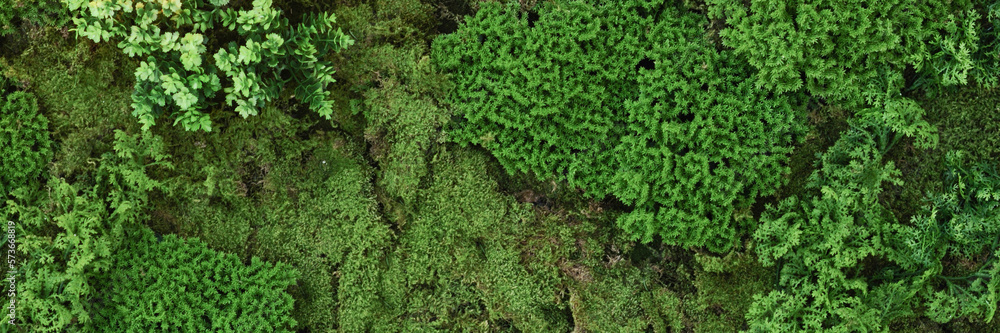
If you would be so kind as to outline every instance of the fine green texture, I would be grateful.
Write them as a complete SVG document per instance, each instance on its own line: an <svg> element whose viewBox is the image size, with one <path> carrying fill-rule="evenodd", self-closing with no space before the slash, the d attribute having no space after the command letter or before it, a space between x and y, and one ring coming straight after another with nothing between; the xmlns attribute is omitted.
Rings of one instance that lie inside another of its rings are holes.
<svg viewBox="0 0 1000 333"><path fill-rule="evenodd" d="M380 183L393 196L401 198L404 203L410 204L414 203L421 179L427 175L427 160L430 149L443 140L438 130L447 120L447 111L439 107L433 97L436 91L413 91L412 86L401 84L401 80L414 80L432 83L438 75L432 72L429 59L425 57L417 60L418 54L425 52L423 48L405 49L384 48L374 48L372 57L382 57L382 61L395 63L401 73L386 72L383 78L378 78L379 87L365 92L363 105L359 106L366 119L370 119L365 132L366 138L373 143L372 158L379 162L382 167Z"/></svg>
<svg viewBox="0 0 1000 333"><path fill-rule="evenodd" d="M50 166L56 177L69 177L81 176L97 168L95 160L100 159L103 154L112 150L115 130L137 130L138 126L131 115L129 106L132 89L134 64L113 45L96 46L90 43L78 43L71 36L53 28L45 28L33 35L32 46L26 48L20 57L11 59L4 75L10 75L11 81L19 82L36 95L40 112L49 119L53 154Z"/></svg>
<svg viewBox="0 0 1000 333"><path fill-rule="evenodd" d="M914 275L912 283L918 288L916 292L926 307L925 314L936 322L945 323L960 317L980 318L989 321L994 318L997 307L1000 284L1000 264L997 259L1000 254L1000 177L995 166L990 164L968 165L960 151L947 154L946 164L948 169L944 176L946 192L929 196L929 212L913 217L912 226L901 227L897 236L900 249L896 255L902 268L913 273L905 274L889 271L885 275Z"/></svg>
<svg viewBox="0 0 1000 333"><path fill-rule="evenodd" d="M225 105L235 106L235 111L244 117L256 115L260 108L277 99L287 83L294 83L293 95L312 110L327 118L332 115L332 105L325 87L334 81L331 62L320 60L328 54L352 45L353 40L334 27L335 17L331 14L307 15L299 25L292 26L279 10L272 8L272 0L255 0L249 10L221 9L229 1L214 1L209 4L200 0L185 2L178 0L134 3L130 0L62 0L74 14L77 34L95 41L119 41L118 46L131 57L146 57L135 71L136 80L132 108L144 130L155 124L156 118L166 112L187 130L212 131L212 122L207 112L216 104L213 98L218 91L225 92ZM239 35L234 41L232 35L222 35L224 29ZM175 26L166 31L160 27Z"/></svg>
<svg viewBox="0 0 1000 333"><path fill-rule="evenodd" d="M1000 332L1000 171L1000 0L623 0L0 0L0 223L6 226L1 332L760 332L860 332L957 333Z"/></svg>
<svg viewBox="0 0 1000 333"><path fill-rule="evenodd" d="M301 271L295 314L296 320L315 331L328 331L340 328L345 331L360 331L377 317L380 272L378 268L390 231L379 219L370 181L372 172L353 156L354 147L340 143L341 148L334 148L331 141L312 151L310 157L301 162L277 164L267 178L271 183L291 185L295 188L280 186L262 213L263 219L256 233L256 254L270 260L287 262Z"/></svg>
<svg viewBox="0 0 1000 333"><path fill-rule="evenodd" d="M46 168L46 164L51 155L51 141L48 129L48 119L38 112L37 102L33 94L21 91L16 91L0 76L0 157L3 161L0 165L0 199L4 198L16 188L28 183L34 183Z"/></svg>
<svg viewBox="0 0 1000 333"><path fill-rule="evenodd" d="M61 6L58 0L2 0L0 3L0 37L14 33L19 30L19 24L28 23L39 25L58 27L63 27L71 20L68 12L65 7Z"/></svg>
<svg viewBox="0 0 1000 333"><path fill-rule="evenodd" d="M763 223L753 236L760 242L757 249L762 264L776 268L775 290L758 296L746 315L752 332L787 331L887 331L897 320L912 319L919 314L944 324L958 317L975 318L991 321L996 310L999 269L995 260L1000 232L1000 223L997 218L999 177L991 166L964 167L957 152L948 154L947 193L931 197L931 213L914 217L911 224L898 223L894 214L881 204L880 197L887 185L902 185L899 172L890 161L883 161L887 131L870 117L861 117L851 122L852 128L820 157L821 165L810 177L808 187L819 191L810 198L791 197L768 209L762 218ZM946 255L952 260L965 260L960 266L975 266L971 271L954 276L955 265L944 265ZM915 306L920 300L924 307Z"/></svg>
<svg viewBox="0 0 1000 333"><path fill-rule="evenodd" d="M106 274L105 289L101 291L111 296L101 301L98 328L120 332L185 332L202 331L225 332L245 332L249 330L264 332L290 332L295 323L290 314L294 299L283 290L294 283L297 272L284 264L271 265L255 257L246 266L233 254L218 253L207 248L205 244L195 239L184 240L172 235L157 237L147 229L131 234L126 246L115 253L114 264Z"/></svg>
<svg viewBox="0 0 1000 333"><path fill-rule="evenodd" d="M930 73L933 78L945 84L964 84L970 71L977 67L973 64L971 54L977 50L976 21L981 15L972 10L972 1L909 1L903 0L881 1L855 0L848 1L808 0L753 0L745 2L720 0L709 0L709 17L728 23L727 27L718 32L724 45L733 48L736 53L746 57L750 65L760 70L756 80L757 86L780 92L805 90L818 97L854 104L870 81L877 78L884 69L901 72L908 66Z"/></svg>
<svg viewBox="0 0 1000 333"><path fill-rule="evenodd" d="M387 310L415 332L432 329L475 331L478 322L469 319L510 320L513 326L529 331L568 331L568 325L545 292L552 287L552 281L543 277L543 272L529 272L519 262L515 239L530 219L528 212L508 198L499 197L495 191L496 183L485 177L485 159L481 154L446 152L437 157L443 161L434 170L433 184L421 192L418 215L401 227L403 231L397 250L386 259L388 268L385 278Z"/></svg>
<svg viewBox="0 0 1000 333"><path fill-rule="evenodd" d="M336 11L345 30L366 38L358 41L356 46L341 52L352 64L338 72L347 78L341 82L345 89L359 93L361 98L352 98L349 105L352 115L362 114L364 121L364 138L370 145L370 156L379 166L377 182L385 191L388 196L404 205L414 205L421 182L427 180L429 159L434 148L445 139L440 129L448 120L451 111L438 105L447 79L433 68L428 54L427 35L415 28L431 25L433 7L415 0L378 1Z"/></svg>
<svg viewBox="0 0 1000 333"><path fill-rule="evenodd" d="M752 71L729 52L718 52L699 31L705 20L698 15L686 14L670 3L635 1L601 5L578 1L539 4L536 21L513 6L487 3L455 33L437 39L433 55L442 70L450 72L455 85L447 99L455 113L465 118L451 125L451 139L462 144L479 144L491 150L508 172L531 172L541 178L564 181L599 198L610 194L635 209L618 220L620 226L637 239L648 242L658 235L669 244L707 247L714 251L728 250L740 229L734 215L784 182L787 155L801 130L796 110L784 96L765 96L754 92Z"/></svg>
<svg viewBox="0 0 1000 333"><path fill-rule="evenodd" d="M118 131L115 136L114 151L103 155L93 181L71 184L60 178L50 178L47 187L50 191L45 197L25 188L14 193L13 198L6 201L4 212L8 218L16 217L19 222L15 228L20 239L17 249L22 265L16 276L20 314L19 323L33 332L60 332L72 327L92 328L95 323L95 298L109 296L98 291L104 283L99 282L98 275L114 267L113 255L120 249L125 239L125 231L135 227L145 218L144 207L149 203L149 191L167 189L167 185L149 176L155 169L172 167L168 156L163 153L162 141L148 134L131 136Z"/></svg>

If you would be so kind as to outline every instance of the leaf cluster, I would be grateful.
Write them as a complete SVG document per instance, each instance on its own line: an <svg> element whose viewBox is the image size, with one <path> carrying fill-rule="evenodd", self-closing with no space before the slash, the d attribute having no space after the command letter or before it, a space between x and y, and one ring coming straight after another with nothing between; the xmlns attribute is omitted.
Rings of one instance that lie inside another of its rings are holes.
<svg viewBox="0 0 1000 333"><path fill-rule="evenodd" d="M759 242L756 249L764 266L775 266L777 274L775 290L765 295L755 295L755 301L746 315L752 331L863 331L884 329L884 323L864 296L869 293L869 285L859 270L863 260L881 255L884 250L883 227L895 222L891 214L878 203L883 183L898 184L899 172L891 162L883 163L875 138L866 130L854 128L820 157L820 167L810 177L808 187L820 193L801 199L794 196L767 210L761 218L762 223L753 236Z"/></svg>
<svg viewBox="0 0 1000 333"><path fill-rule="evenodd" d="M980 87L989 89L997 86L1000 81L1000 67L996 64L1000 54L1000 45L997 40L998 32L996 28L1000 23L1000 2L986 0L984 1L973 1L972 5L962 11L948 15L945 19L940 20L940 33L934 36L930 43L930 56L923 68L925 73L914 82L915 88L925 88L930 94L938 94L942 89L934 89L945 86L964 85L971 82L977 83ZM964 2L961 6L968 6Z"/></svg>
<svg viewBox="0 0 1000 333"><path fill-rule="evenodd" d="M887 272L890 277L910 276L917 288L915 293L924 304L926 316L937 322L945 323L960 317L980 318L988 322L992 320L997 309L1000 266L997 262L997 257L1000 253L1000 177L994 165L984 163L970 166L960 151L952 151L946 157L947 170L944 176L946 191L929 196L925 213L914 217L909 225L899 227L895 259L907 273Z"/></svg>
<svg viewBox="0 0 1000 333"><path fill-rule="evenodd" d="M60 5L57 0L5 0L0 6L0 36L12 34L17 30L19 24L25 22L30 22L37 25L57 27L62 27L70 22L70 17L66 8Z"/></svg>
<svg viewBox="0 0 1000 333"><path fill-rule="evenodd" d="M261 107L277 99L287 84L294 83L293 96L323 117L330 118L332 107L326 88L333 80L334 68L330 62L323 59L328 53L338 51L353 44L353 40L334 27L335 17L331 14L306 15L299 25L291 26L279 10L272 8L272 0L255 0L247 11L224 7L229 1L217 1L210 3L200 0L183 3L179 0L159 1L103 0L99 1L63 0L74 16L77 34L98 42L112 40L119 41L118 46L131 57L146 57L136 70L136 80L132 104L133 112L145 129L153 125L157 117L168 112L187 130L211 130L212 122L206 111L218 104L214 97L221 90L225 95L225 104L231 106L243 117L256 115Z"/></svg>

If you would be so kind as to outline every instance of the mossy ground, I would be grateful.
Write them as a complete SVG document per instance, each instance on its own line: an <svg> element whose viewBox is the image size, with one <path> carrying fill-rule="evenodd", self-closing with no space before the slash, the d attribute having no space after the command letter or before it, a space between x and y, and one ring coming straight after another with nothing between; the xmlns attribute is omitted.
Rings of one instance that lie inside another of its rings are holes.
<svg viewBox="0 0 1000 333"><path fill-rule="evenodd" d="M580 189L522 174L510 175L483 149L445 144L439 123L419 129L402 121L381 127L354 108L388 81L399 87L406 99L440 95L447 82L420 67L431 40L455 12L475 6L446 0L436 6L414 0L333 2L287 1L278 5L294 15L313 10L333 10L346 31L359 41L358 46L334 57L340 67L334 93L340 107L329 122L284 101L246 120L225 110L211 110L218 127L212 133L190 132L161 123L151 130L164 140L176 169L155 175L172 184L173 192L152 192L147 225L158 233L199 238L217 250L235 254L247 262L251 256L288 263L301 273L291 292L296 299L294 315L302 332L369 330L531 332L536 331L731 332L747 328L743 315L756 294L771 289L773 272L756 262L749 239L726 255L709 254L698 250L631 241L615 225L615 219L628 209L612 198L591 198ZM64 30L26 25L17 35L4 37L14 46L0 48L6 76L38 97L41 112L49 119L55 153L46 176L86 182L100 155L111 150L114 130L139 131L130 106L135 60L125 56L113 45L88 42ZM939 129L940 143L936 149L920 150L903 140L888 155L902 172L903 186L890 188L882 202L903 222L920 211L925 194L941 190L943 151L966 150L973 160L1000 162L1000 91L970 88L922 102L927 119ZM833 106L811 106L808 118L813 129L793 153L788 181L773 198L758 199L760 207L802 191L817 154L828 148L845 128L849 112ZM426 173L403 174L409 165L386 167L390 161L372 154L404 143L376 133L419 133L433 145L410 151ZM903 332L1000 332L996 319L989 325L959 321L944 325L919 320L894 327ZM390 176L417 177L410 199L384 187L382 180ZM435 119L452 117L444 106L435 105Z"/></svg>

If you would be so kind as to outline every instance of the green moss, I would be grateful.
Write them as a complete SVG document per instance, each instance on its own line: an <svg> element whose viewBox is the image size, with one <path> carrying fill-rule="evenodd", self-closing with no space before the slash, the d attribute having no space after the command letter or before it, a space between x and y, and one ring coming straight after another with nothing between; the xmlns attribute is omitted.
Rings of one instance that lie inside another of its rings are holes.
<svg viewBox="0 0 1000 333"><path fill-rule="evenodd" d="M4 161L0 166L0 199L6 198L10 192L19 187L26 185L30 188L37 183L37 178L45 173L46 166L51 156L51 142L47 118L38 112L38 105L34 95L20 91L14 91L4 77L0 76L0 154Z"/></svg>
<svg viewBox="0 0 1000 333"><path fill-rule="evenodd" d="M389 318L387 323L399 322L408 327L419 327L459 331L498 330L497 324L506 321L523 331L565 331L567 321L556 304L552 304L553 281L543 278L547 272L532 271L521 263L522 253L517 249L518 239L532 219L526 208L497 193L497 183L485 175L486 158L479 152L461 150L441 152L433 165L433 179L428 188L421 190L413 217L401 223L398 245L388 258L388 271L384 274Z"/></svg>
<svg viewBox="0 0 1000 333"><path fill-rule="evenodd" d="M966 151L970 160L979 161L1000 160L1000 107L1000 89L978 89L970 87L951 94L945 95L922 103L927 111L926 119L938 126L940 139L939 146L939 151L950 151L959 150Z"/></svg>
<svg viewBox="0 0 1000 333"><path fill-rule="evenodd" d="M380 221L372 190L370 169L358 159L354 148L341 142L338 147L336 135L316 135L311 141L321 144L299 158L276 160L263 180L268 183L264 188L274 188L273 192L267 190L260 211L263 216L251 237L255 243L251 252L266 258L287 262L303 269L295 315L301 325L315 331L325 331L337 328L352 331L373 320L375 315L377 284L379 277L379 262L390 235L389 227Z"/></svg>
<svg viewBox="0 0 1000 333"><path fill-rule="evenodd" d="M336 89L354 97L346 109L364 118L363 134L370 147L368 155L378 165L377 184L386 196L382 203L394 210L408 210L415 202L418 189L427 180L429 159L443 136L441 128L448 120L448 108L440 107L438 101L446 81L445 77L432 68L427 46L433 11L431 6L414 0L380 1L341 8L337 12L346 30L358 38L358 47L345 50L340 60L344 62L344 69L337 74L342 79ZM338 117L338 125L350 131L358 130L346 114Z"/></svg>
<svg viewBox="0 0 1000 333"><path fill-rule="evenodd" d="M902 174L900 178L904 184L887 186L883 201L895 214L900 221L909 221L910 217L916 215L924 205L926 196L930 193L939 193L944 190L942 180L945 169L945 154L951 151L964 151L969 161L1000 161L1000 111L997 107L1000 103L1000 89L983 89L970 86L956 89L951 93L942 95L932 99L922 99L919 104L926 110L925 119L938 129L939 141L937 147L930 149L917 149L910 140L903 140L887 154L886 158L893 161Z"/></svg>
<svg viewBox="0 0 1000 333"><path fill-rule="evenodd" d="M733 332L747 329L745 314L753 302L753 295L760 292L765 293L770 290L773 283L774 270L762 266L754 255L748 252L732 252L723 257L718 257L705 254L695 255L702 269L696 271L694 282L697 294L694 304L687 309L692 317L695 332Z"/></svg>
<svg viewBox="0 0 1000 333"><path fill-rule="evenodd" d="M270 332L290 332L297 322L290 316L294 300L285 290L295 283L298 272L287 265L266 263L254 256L246 266L236 255L217 252L207 248L205 244L196 239L182 239L174 235L158 237L147 229L134 232L124 248L116 252L114 265L105 273L102 282L102 305L100 314L95 321L95 328L120 332L181 332L200 331L237 332L244 331L249 327Z"/></svg>
<svg viewBox="0 0 1000 333"><path fill-rule="evenodd" d="M597 332L672 332L681 331L684 327L682 302L680 297L655 279L655 275L645 274L641 268L622 266L609 269L595 268L594 277L587 277L571 290L570 302L574 307L574 322L576 329Z"/></svg>
<svg viewBox="0 0 1000 333"><path fill-rule="evenodd" d="M31 42L22 54L7 60L10 65L5 74L24 84L27 89L38 97L39 111L49 119L52 139L55 143L52 170L55 175L61 177L79 175L95 168L94 161L111 149L112 133L116 128L134 131L137 127L131 115L130 101L133 63L112 46L101 46L86 42L77 43L53 28L40 28L30 36Z"/></svg>

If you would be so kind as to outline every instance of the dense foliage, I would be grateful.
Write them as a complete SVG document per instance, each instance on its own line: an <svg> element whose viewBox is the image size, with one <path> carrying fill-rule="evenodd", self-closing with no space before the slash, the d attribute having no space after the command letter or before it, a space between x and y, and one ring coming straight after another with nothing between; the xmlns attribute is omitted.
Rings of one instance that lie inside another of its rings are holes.
<svg viewBox="0 0 1000 333"><path fill-rule="evenodd" d="M929 215L916 215L910 224L903 224L879 201L887 184L901 185L900 172L891 161L884 161L884 150L879 150L879 125L861 119L820 158L820 167L811 176L807 187L816 190L813 197L792 197L769 209L762 218L763 223L754 236L760 243L757 249L764 266L775 266L778 273L776 290L757 297L747 316L752 331L886 331L895 320L911 317L920 312L932 320L943 323L961 316L976 316L990 322L996 310L998 266L993 260L1000 238L997 209L999 203L996 188L1000 180L992 166L977 166L967 170L956 154L949 154L945 179L948 192L932 196ZM951 276L945 272L945 255L958 260L971 260L974 267L969 275ZM873 260L882 261L881 267L874 266ZM923 300L923 306L916 306L916 300Z"/></svg>
<svg viewBox="0 0 1000 333"><path fill-rule="evenodd" d="M999 1L991 0L865 1L772 0L733 1L268 0L0 0L0 220L7 225L5 284L3 332L205 331L360 332L996 332L1000 273L1000 94L997 89ZM152 126L169 118L182 126Z"/></svg>
<svg viewBox="0 0 1000 333"><path fill-rule="evenodd" d="M981 74L980 80L995 81L995 74L980 72L995 65L988 63L996 57L973 59L979 48L978 19L983 15L972 9L972 1L898 1L752 0L746 4L735 1L711 0L709 13L712 18L726 21L729 26L718 32L725 46L732 47L736 53L746 56L750 64L761 71L756 85L780 92L804 89L816 96L840 102L853 103L867 87L868 83L887 71L901 71L908 66L929 73L934 80L946 85L965 84L970 73Z"/></svg>
<svg viewBox="0 0 1000 333"><path fill-rule="evenodd" d="M889 279L902 275L912 274L913 284L919 288L915 291L926 307L925 314L933 320L942 323L968 316L990 320L995 316L1000 288L1000 264L996 261L1000 253L1000 177L994 164L968 165L960 152L948 153L946 162L947 170L944 176L945 192L934 194L928 197L929 204L926 212L913 218L912 225L900 228L896 241L901 245L896 255L902 268L911 273L887 272Z"/></svg>
<svg viewBox="0 0 1000 333"><path fill-rule="evenodd" d="M49 195L41 196L27 189L15 193L3 213L10 219L16 217L20 223L16 228L22 234L18 248L23 265L17 274L22 283L18 286L21 308L26 317L21 322L34 331L63 331L75 321L88 326L93 324L93 300L100 285L96 280L99 273L107 270L114 265L113 253L120 249L127 229L136 226L144 216L142 208L148 201L148 191L162 187L163 183L150 178L147 172L158 167L171 167L159 141L147 135L141 139L118 132L115 145L117 153L105 153L93 181L71 184L62 179L51 178L48 183Z"/></svg>
<svg viewBox="0 0 1000 333"><path fill-rule="evenodd" d="M246 266L233 254L218 253L206 247L204 243L194 239L183 240L171 235L156 237L147 229L131 235L126 245L116 253L114 266L105 273L103 294L110 295L101 305L97 328L120 332L189 332L193 331L244 332L248 330L289 332L296 322L290 315L294 299L283 290L294 283L297 273L286 265L270 265L256 257Z"/></svg>
<svg viewBox="0 0 1000 333"><path fill-rule="evenodd" d="M821 156L820 168L811 175L807 187L819 192L813 197L792 197L769 209L761 218L762 224L753 236L760 242L757 251L764 266L777 266L777 288L766 295L755 295L755 302L747 315L752 330L758 332L781 331L868 331L885 329L887 311L876 311L879 305L893 306L876 296L863 276L857 274L864 259L885 255L885 228L895 223L891 213L879 204L883 183L898 183L899 171L890 163L884 163L871 128L850 129L837 143Z"/></svg>
<svg viewBox="0 0 1000 333"><path fill-rule="evenodd" d="M720 252L730 248L737 234L737 211L747 209L757 197L767 195L783 183L782 174L789 170L785 162L799 130L799 114L786 96L753 94L753 73L730 52L718 52L702 35L703 18L664 2L632 1L603 5L580 2L539 5L536 20L512 6L486 4L455 33L436 40L434 54L442 69L454 73L455 88L447 98L455 112L466 118L452 125L451 138L464 144L479 144L491 150L509 172L531 172L543 178L560 180L581 188L597 198L610 194L636 209L618 220L621 227L646 243L659 235L669 244L704 246Z"/></svg>
<svg viewBox="0 0 1000 333"><path fill-rule="evenodd" d="M260 108L277 99L287 83L295 83L294 96L322 116L329 117L333 111L325 87L332 83L334 70L330 62L321 59L331 52L350 46L354 41L334 27L335 17L331 14L309 15L297 26L291 26L278 9L272 8L272 0L255 0L249 10L223 9L228 0L206 2L199 0L184 3L177 1L138 2L111 0L92 1L64 0L77 17L73 18L78 35L97 42L113 40L131 57L146 57L136 70L136 85L132 103L133 113L146 129L154 124L157 117L167 112L187 130L211 130L211 120L205 110L214 104L213 98L218 91L225 92L225 105L235 106L235 111L244 117L256 115ZM238 34L236 39L208 34L222 28Z"/></svg>
<svg viewBox="0 0 1000 333"><path fill-rule="evenodd" d="M151 191L170 191L169 184L150 178L155 171L173 168L161 140L148 132L133 136L117 131L113 151L102 156L92 181L70 184L62 179L49 179L49 196L38 196L26 188L16 191L3 212L3 216L18 220L17 231L22 234L18 248L23 263L17 275L19 308L22 314L19 324L31 331L58 332L79 325L92 329L115 327L124 331L179 330L201 327L239 331L239 327L270 325L281 328L294 325L294 321L287 317L292 299L283 290L293 279L294 271L279 267L265 269L260 261L246 268L232 257L218 256L195 241L180 241L170 236L166 244L153 245L152 235L141 227ZM245 302L256 303L259 296L270 300L265 310L266 322L240 323L232 317L242 312L241 320L247 320L254 309ZM219 285L195 294L183 294L212 286L193 282L193 278L209 278L197 267L217 269L233 275L213 277ZM233 281L234 276L260 284L252 287L245 282ZM201 324L204 315L210 318L208 324ZM137 282L138 276L146 278L147 283Z"/></svg>
<svg viewBox="0 0 1000 333"><path fill-rule="evenodd" d="M48 119L38 112L37 102L33 94L16 90L6 79L0 78L0 154L4 162L0 166L0 198L4 198L14 189L26 183L33 183L45 169L45 165L50 157L51 153L51 141L48 129Z"/></svg>
<svg viewBox="0 0 1000 333"><path fill-rule="evenodd" d="M65 7L61 6L57 0L4 0L0 2L0 37L14 33L19 30L18 28L25 23L48 26L62 27L69 23L70 19L68 12Z"/></svg>

